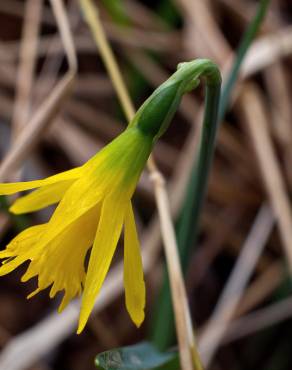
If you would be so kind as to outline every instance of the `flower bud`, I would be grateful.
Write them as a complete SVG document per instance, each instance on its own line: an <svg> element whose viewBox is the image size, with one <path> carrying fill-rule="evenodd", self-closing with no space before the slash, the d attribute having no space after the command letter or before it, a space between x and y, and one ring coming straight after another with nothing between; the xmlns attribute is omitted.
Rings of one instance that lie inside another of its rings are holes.
<svg viewBox="0 0 292 370"><path fill-rule="evenodd" d="M159 87L145 102L138 111L132 124L137 126L142 132L153 137L154 140L158 139L166 130L172 118L176 111L181 99L183 92L181 88L182 82L169 81Z"/></svg>

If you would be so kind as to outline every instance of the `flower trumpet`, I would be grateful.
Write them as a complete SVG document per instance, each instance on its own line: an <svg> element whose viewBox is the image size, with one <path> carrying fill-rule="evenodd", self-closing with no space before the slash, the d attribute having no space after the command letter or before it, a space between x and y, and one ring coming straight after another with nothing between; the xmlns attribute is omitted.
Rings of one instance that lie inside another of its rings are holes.
<svg viewBox="0 0 292 370"><path fill-rule="evenodd" d="M212 76L213 63L204 59L181 64L177 71L148 98L138 111L127 129L82 166L44 179L25 182L0 184L0 195L7 195L31 189L36 190L16 200L10 208L11 212L17 214L33 212L53 204L58 203L53 215L47 223L30 227L15 237L0 254L2 261L0 276L9 273L26 261L29 261L28 267L21 279L24 282L37 276L37 289L28 296L31 297L40 291L50 287L50 297L61 291L65 292L58 310L63 310L69 301L83 292L78 333L83 330L107 273L123 229L124 231L124 278L126 307L135 325L140 326L144 319L145 289L142 264L131 199L142 171L156 141L167 128L177 108L184 93L197 85L199 76L203 73ZM84 260L89 256L87 268Z"/></svg>

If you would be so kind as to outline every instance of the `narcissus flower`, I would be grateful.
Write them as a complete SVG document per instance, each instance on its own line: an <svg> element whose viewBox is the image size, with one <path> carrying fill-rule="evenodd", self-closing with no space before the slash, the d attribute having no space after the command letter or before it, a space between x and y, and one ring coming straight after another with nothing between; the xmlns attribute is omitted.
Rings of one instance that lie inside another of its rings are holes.
<svg viewBox="0 0 292 370"><path fill-rule="evenodd" d="M145 291L142 264L139 249L139 245L131 202L131 198L142 170L152 149L153 138L144 134L136 126L128 129L81 167L41 180L20 183L0 184L0 194L9 194L28 189L39 188L33 192L18 199L10 208L11 212L17 214L35 211L54 203L60 202L48 223L31 227L25 230L13 239L4 251L0 252L0 258L6 259L0 269L0 275L7 274L26 261L30 261L27 271L22 278L22 282L38 275L38 287L29 297L50 286L50 297L54 297L57 292L64 290L64 296L59 309L62 310L73 297L80 294L84 284L84 289L80 319L79 331L82 330L94 305L95 298L99 291L107 273L124 225L124 273L126 305L132 319L138 327L144 319ZM84 267L86 254L92 246L87 272Z"/></svg>
<svg viewBox="0 0 292 370"><path fill-rule="evenodd" d="M183 94L195 85L198 72L194 72L202 62L197 61L183 64L179 70L155 91L139 109L133 120L125 131L82 166L44 179L26 182L0 184L0 195L7 195L31 189L36 190L16 200L9 210L14 213L19 214L36 211L53 204L59 203L50 219L47 223L30 227L16 236L0 254L3 261L0 270L0 275L7 274L28 260L29 265L21 280L25 282L33 277L38 277L38 287L29 297L50 286L50 297L54 297L57 292L64 291L63 299L58 310L62 311L71 299L83 292L78 332L82 331L88 319L98 293L106 276L121 234L124 229L124 278L126 307L134 323L139 326L144 319L145 289L139 245L131 201L132 196L139 178L155 142L167 128L175 112ZM85 258L89 255L88 267L85 267Z"/></svg>

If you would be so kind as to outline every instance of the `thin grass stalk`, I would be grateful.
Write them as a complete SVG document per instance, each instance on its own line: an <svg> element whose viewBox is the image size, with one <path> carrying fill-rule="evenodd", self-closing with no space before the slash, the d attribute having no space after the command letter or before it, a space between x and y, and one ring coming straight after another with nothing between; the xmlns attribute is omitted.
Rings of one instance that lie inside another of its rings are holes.
<svg viewBox="0 0 292 370"><path fill-rule="evenodd" d="M19 56L20 61L17 70L16 89L15 99L12 116L12 137L15 137L25 125L29 118L31 101L31 94L33 83L36 63L37 61L37 51L39 30L41 23L42 8L43 4L41 0L28 0L25 5L25 10Z"/></svg>
<svg viewBox="0 0 292 370"><path fill-rule="evenodd" d="M107 40L104 29L100 21L99 14L96 7L92 4L91 0L80 0L80 5L87 23L88 23L95 41L100 51L103 60L106 67L111 80L117 93L119 99L121 103L121 106L124 111L126 117L129 123L135 114L135 110L128 92L125 87L125 83L121 74L119 71L119 68L114 55L110 46Z"/></svg>
<svg viewBox="0 0 292 370"><path fill-rule="evenodd" d="M257 215L247 238L242 246L238 257L227 282L217 302L212 314L200 335L199 344L206 368L210 365L215 354L230 324L252 274L261 255L273 228L275 221L274 215L271 208L265 203L260 209Z"/></svg>

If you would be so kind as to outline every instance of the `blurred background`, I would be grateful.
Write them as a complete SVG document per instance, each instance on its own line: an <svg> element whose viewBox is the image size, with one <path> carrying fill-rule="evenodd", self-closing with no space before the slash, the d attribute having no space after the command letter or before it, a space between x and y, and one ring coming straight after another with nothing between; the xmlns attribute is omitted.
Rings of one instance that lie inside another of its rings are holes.
<svg viewBox="0 0 292 370"><path fill-rule="evenodd" d="M203 357L210 369L255 370L292 370L292 311L291 282L289 278L289 254L292 249L292 221L290 196L292 188L292 69L292 6L290 0L272 0L264 21L241 66L241 72L219 132L214 162L211 173L207 197L201 217L198 242L189 242L183 263L190 306ZM176 345L171 323L168 319L161 288L164 277L164 258L152 184L145 170L134 197L139 233L147 261L146 275L147 293L146 321L137 331L125 310L123 292L115 280L122 254L121 247L116 256L108 283L94 314L82 335L75 335L77 306L72 305L59 316L56 311L60 299L50 300L46 290L27 302L26 297L35 287L35 281L19 283L26 265L0 280L0 370L94 370L94 358L98 352L148 339L162 349ZM245 0L124 0L96 1L102 21L136 108L175 70L178 63L196 58L210 58L219 65L225 81L246 28L256 14L259 1ZM31 133L31 140L19 159L15 157L0 168L0 181L37 179L80 165L111 140L125 128L126 120L90 32L82 17L78 1L65 2L78 55L78 74L72 92L66 94L53 118L43 120L41 128ZM0 159L6 159L18 135L37 110L47 99L68 68L64 50L49 1L35 0L0 0ZM159 168L166 178L174 220L180 220L191 169L196 157L199 130L202 122L204 91L200 86L195 92L185 96L170 128L155 147L154 156ZM1 250L24 225L41 223L48 219L53 209L49 209L19 218L11 217L2 205L0 216Z"/></svg>

